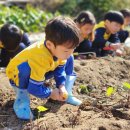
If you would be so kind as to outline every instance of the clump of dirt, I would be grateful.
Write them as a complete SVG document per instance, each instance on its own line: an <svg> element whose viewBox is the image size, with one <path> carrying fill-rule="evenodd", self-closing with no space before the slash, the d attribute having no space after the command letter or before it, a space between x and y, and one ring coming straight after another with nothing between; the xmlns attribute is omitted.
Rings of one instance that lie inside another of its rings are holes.
<svg viewBox="0 0 130 130"><path fill-rule="evenodd" d="M38 117L32 121L25 121L17 119L13 111L13 103L15 98L15 94L10 85L4 71L0 71L0 126L0 130L59 130L116 130L130 130L130 112L128 102L129 91L125 91L123 88L123 83L126 82L130 83L130 60L125 59L120 57L105 57L101 58L86 60L79 60L75 61L75 70L77 74L77 78L73 92L76 97L84 102L79 106L74 106L61 102L56 101L39 99L35 97L31 96L31 107L35 116ZM91 91L87 93L83 94L79 91L78 91L81 85L92 87ZM106 96L106 91L109 86L116 87L117 91L109 97ZM36 108L40 105L43 105L48 108L48 111L40 113L39 114Z"/></svg>
<svg viewBox="0 0 130 130"><path fill-rule="evenodd" d="M78 76L77 81L76 83L89 84L91 84L98 87L101 87L109 85L111 86L120 85L125 81L129 82L130 80L130 70L129 72L130 66L130 61L128 60L124 60L123 58L117 57L116 58L110 57L105 57L107 58L102 58L94 60L81 61L77 61L75 64L75 71L76 71Z"/></svg>

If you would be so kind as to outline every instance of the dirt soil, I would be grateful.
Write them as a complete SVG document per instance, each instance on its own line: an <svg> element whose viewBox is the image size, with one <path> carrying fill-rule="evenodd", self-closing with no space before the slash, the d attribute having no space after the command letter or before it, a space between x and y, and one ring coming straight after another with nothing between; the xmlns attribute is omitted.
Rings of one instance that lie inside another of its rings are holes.
<svg viewBox="0 0 130 130"><path fill-rule="evenodd" d="M56 101L39 99L35 97L31 97L31 107L34 113L37 118L32 121L25 121L18 119L15 115L13 111L13 104L15 97L13 89L11 87L5 74L5 70L3 69L0 70L0 130L73 130L130 130L130 103L128 97L128 90L123 88L123 83L126 82L130 83L130 59L128 56L126 59L118 57L108 57L104 58L85 60L79 60L75 61L75 70L77 74L77 79L75 84L74 91L73 90L75 96L83 101L83 104L80 106L74 106L64 103ZM106 89L110 86L115 87L117 91L109 97L106 96ZM45 106L50 109L45 112L38 113L36 108L40 105ZM81 85L86 87L88 91L81 91Z"/></svg>

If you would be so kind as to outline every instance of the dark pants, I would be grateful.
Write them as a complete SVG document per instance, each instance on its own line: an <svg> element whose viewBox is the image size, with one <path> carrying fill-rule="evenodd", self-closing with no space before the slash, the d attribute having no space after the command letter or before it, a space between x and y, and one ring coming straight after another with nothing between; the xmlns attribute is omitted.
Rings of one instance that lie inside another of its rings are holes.
<svg viewBox="0 0 130 130"><path fill-rule="evenodd" d="M26 46L24 43L20 43L19 46L19 47L16 51L10 52L3 48L1 51L0 58L0 67L6 67L11 59L20 52L27 47Z"/></svg>
<svg viewBox="0 0 130 130"><path fill-rule="evenodd" d="M129 36L129 32L124 30L122 30L118 32L118 36L120 40L121 43L124 43L125 41Z"/></svg>
<svg viewBox="0 0 130 130"><path fill-rule="evenodd" d="M78 53L83 52L89 52L92 46L92 43L88 40L85 39L85 40L81 42L77 48L76 48L74 52L80 52Z"/></svg>
<svg viewBox="0 0 130 130"><path fill-rule="evenodd" d="M100 48L92 48L91 51L96 53L96 57L102 57L106 56L111 55L115 52L114 51L108 50L104 50Z"/></svg>

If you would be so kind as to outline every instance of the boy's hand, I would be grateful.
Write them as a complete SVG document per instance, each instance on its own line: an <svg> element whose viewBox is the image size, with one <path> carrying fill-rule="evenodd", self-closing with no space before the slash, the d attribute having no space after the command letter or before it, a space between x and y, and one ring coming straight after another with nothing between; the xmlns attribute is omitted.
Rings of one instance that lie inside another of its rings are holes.
<svg viewBox="0 0 130 130"><path fill-rule="evenodd" d="M114 50L120 49L121 47L121 43L112 44L114 43L110 44L110 47Z"/></svg>
<svg viewBox="0 0 130 130"><path fill-rule="evenodd" d="M54 88L56 89L53 89L51 93L50 98L54 100L59 100L60 96L60 93L58 88Z"/></svg>
<svg viewBox="0 0 130 130"><path fill-rule="evenodd" d="M58 88L53 89L51 93L50 98L54 100L64 101L68 98L68 94L65 88L65 86L60 86L58 90Z"/></svg>
<svg viewBox="0 0 130 130"><path fill-rule="evenodd" d="M68 97L68 92L66 90L64 85L61 85L59 88L60 95L60 99L58 100L62 101L65 101Z"/></svg>
<svg viewBox="0 0 130 130"><path fill-rule="evenodd" d="M122 56L123 55L123 51L119 49L116 50L116 55L118 56Z"/></svg>

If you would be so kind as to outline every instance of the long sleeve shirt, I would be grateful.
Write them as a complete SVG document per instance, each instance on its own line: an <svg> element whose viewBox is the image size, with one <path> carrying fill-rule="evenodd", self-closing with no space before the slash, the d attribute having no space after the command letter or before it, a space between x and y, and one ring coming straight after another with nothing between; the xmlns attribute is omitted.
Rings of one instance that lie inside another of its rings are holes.
<svg viewBox="0 0 130 130"><path fill-rule="evenodd" d="M109 33L106 32L106 29L104 21L101 22L95 26L95 40L93 42L92 47L94 48L98 48L103 49L106 45L107 42L110 42L115 43L120 42L119 37L118 39L118 34L117 33L113 34Z"/></svg>
<svg viewBox="0 0 130 130"><path fill-rule="evenodd" d="M22 80L19 78L19 74L22 69L19 69L20 67L23 63L27 63L29 67L28 66L26 71L30 71L30 75L28 80L28 86L25 86L31 94L32 94L38 97L48 97L52 91L42 84L44 83L45 78L45 74L49 73L50 71L54 71L54 75L56 83L57 88L58 87L65 84L66 77L65 72L65 66L66 60L60 60L56 58L54 58L47 48L44 43L44 41L40 41L42 42L35 43L31 45L17 55L12 59L7 67L6 71L7 77L8 75L9 80L13 81L16 86L21 88L20 84L19 80Z"/></svg>

